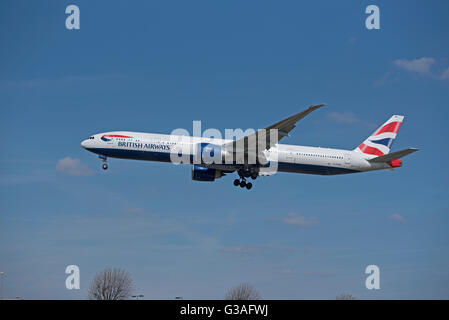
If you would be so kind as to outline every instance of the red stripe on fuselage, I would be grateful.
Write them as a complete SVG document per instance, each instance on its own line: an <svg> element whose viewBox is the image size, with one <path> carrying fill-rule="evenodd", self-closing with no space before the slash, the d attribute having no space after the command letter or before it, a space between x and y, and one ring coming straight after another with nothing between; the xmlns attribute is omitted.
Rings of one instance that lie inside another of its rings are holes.
<svg viewBox="0 0 449 320"><path fill-rule="evenodd" d="M401 125L401 122L392 122L385 125L380 128L375 132L371 135L377 135L386 132L398 133L398 131Z"/></svg>
<svg viewBox="0 0 449 320"><path fill-rule="evenodd" d="M359 148L363 153L380 156L384 155L385 154L378 149L373 147L371 147L366 145L362 143L359 147Z"/></svg>
<svg viewBox="0 0 449 320"><path fill-rule="evenodd" d="M127 138L132 138L134 137L122 135L104 135L101 137L112 137Z"/></svg>

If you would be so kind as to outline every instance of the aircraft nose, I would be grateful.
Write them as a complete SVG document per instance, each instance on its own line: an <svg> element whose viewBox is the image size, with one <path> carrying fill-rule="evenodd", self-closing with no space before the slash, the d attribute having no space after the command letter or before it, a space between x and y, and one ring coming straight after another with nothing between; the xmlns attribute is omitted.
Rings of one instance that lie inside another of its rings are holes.
<svg viewBox="0 0 449 320"><path fill-rule="evenodd" d="M81 143L81 146L86 149L87 147L87 140L83 140Z"/></svg>

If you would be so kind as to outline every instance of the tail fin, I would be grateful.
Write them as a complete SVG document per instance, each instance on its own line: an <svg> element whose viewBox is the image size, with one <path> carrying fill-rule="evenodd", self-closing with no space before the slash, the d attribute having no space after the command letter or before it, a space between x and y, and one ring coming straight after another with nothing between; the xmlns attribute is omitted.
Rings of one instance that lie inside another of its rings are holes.
<svg viewBox="0 0 449 320"><path fill-rule="evenodd" d="M382 156L389 153L393 142L396 136L403 121L404 116L400 115L394 115L372 134L361 144L353 151L361 152L368 155Z"/></svg>

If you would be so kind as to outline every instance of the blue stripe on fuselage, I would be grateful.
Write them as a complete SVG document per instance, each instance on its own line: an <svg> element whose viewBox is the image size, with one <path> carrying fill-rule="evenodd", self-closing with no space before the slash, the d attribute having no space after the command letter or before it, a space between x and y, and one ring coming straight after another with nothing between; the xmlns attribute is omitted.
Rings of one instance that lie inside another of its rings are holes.
<svg viewBox="0 0 449 320"><path fill-rule="evenodd" d="M87 150L97 154L106 156L108 157L124 159L143 160L152 161L171 162L170 152L146 151L108 148L87 148ZM331 175L355 173L360 171L344 168L327 166L295 163L283 162L278 162L278 171L283 172L287 172L322 175Z"/></svg>
<svg viewBox="0 0 449 320"><path fill-rule="evenodd" d="M141 160L154 161L171 162L170 156L170 152L145 151L141 150L114 149L112 148L87 148L87 150L97 154L102 155L109 157L115 158L126 159Z"/></svg>

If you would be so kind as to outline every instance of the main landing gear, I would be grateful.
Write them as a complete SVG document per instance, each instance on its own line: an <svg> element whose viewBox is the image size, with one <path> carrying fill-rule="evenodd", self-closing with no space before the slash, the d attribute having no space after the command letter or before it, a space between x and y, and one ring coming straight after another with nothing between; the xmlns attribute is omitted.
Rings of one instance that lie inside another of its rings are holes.
<svg viewBox="0 0 449 320"><path fill-rule="evenodd" d="M103 162L102 167L105 171L106 170L108 169L107 158L107 157L103 155L100 155L99 157L102 161Z"/></svg>
<svg viewBox="0 0 449 320"><path fill-rule="evenodd" d="M253 168L242 168L238 170L238 174L240 178L241 179L235 179L233 183L234 183L234 186L240 186L241 188L245 188L249 190L252 188L252 183L245 180L250 177L250 178L254 180L258 177L258 170Z"/></svg>
<svg viewBox="0 0 449 320"><path fill-rule="evenodd" d="M235 179L234 182L234 186L240 186L241 188L245 188L246 186L246 189L250 190L252 187L252 183L250 182L246 182L246 179L243 178L242 180L238 179Z"/></svg>

